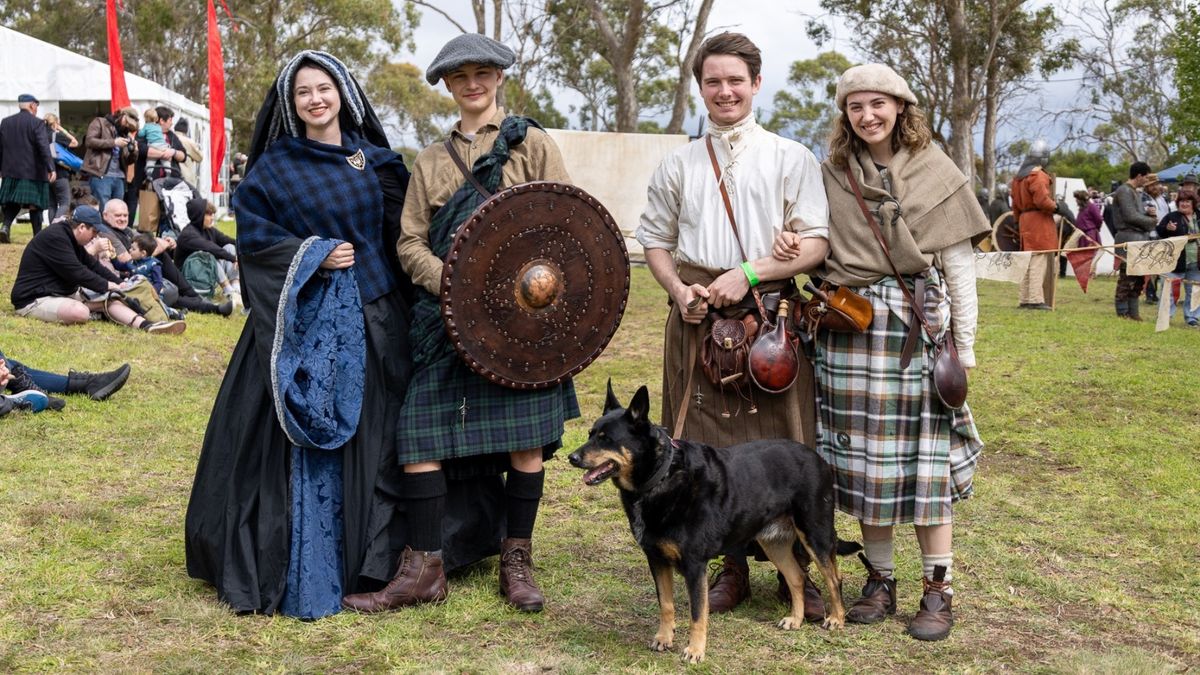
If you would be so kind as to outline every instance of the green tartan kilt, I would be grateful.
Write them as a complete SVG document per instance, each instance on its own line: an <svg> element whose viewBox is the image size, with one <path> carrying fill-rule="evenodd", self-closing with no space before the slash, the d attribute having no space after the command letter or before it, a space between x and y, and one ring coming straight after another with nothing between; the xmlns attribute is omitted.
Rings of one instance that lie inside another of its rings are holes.
<svg viewBox="0 0 1200 675"><path fill-rule="evenodd" d="M455 353L428 363L416 363L397 425L398 463L402 465L428 461L442 461L539 448L543 448L545 457L560 446L565 422L580 415L572 380L541 390L517 390L498 385L477 374L462 362Z"/></svg>
<svg viewBox="0 0 1200 675"><path fill-rule="evenodd" d="M945 408L933 388L931 370L933 345L925 334L907 369L901 369L899 363L912 312L893 278L888 277L874 285L857 290L871 300L874 312L873 323L865 334L824 331L818 336L813 364L817 386L817 450L834 469L837 508L869 525L884 526L899 524L936 525L952 522L952 503L972 495L972 479L983 445L968 406L956 411ZM928 280L925 308L934 330L940 333L949 313L949 300L935 274Z"/></svg>
<svg viewBox="0 0 1200 675"><path fill-rule="evenodd" d="M3 178L0 182L0 204L19 204L26 207L35 207L40 210L48 209L50 202L49 182L17 178Z"/></svg>

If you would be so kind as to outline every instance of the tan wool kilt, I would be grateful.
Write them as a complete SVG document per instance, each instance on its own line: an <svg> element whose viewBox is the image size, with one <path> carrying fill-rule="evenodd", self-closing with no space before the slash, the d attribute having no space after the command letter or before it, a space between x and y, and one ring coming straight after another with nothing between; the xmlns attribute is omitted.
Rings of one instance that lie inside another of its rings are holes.
<svg viewBox="0 0 1200 675"><path fill-rule="evenodd" d="M699 343L691 345L709 329L710 323L707 319L697 326L683 322L679 308L672 304L666 322L664 352L662 425L674 434L675 419L684 395L690 399L681 438L717 447L723 447L759 439L786 438L813 446L815 438L815 402L812 365L801 352L799 374L795 383L783 394L770 394L749 383L741 388L757 405L757 413L749 414L750 403L729 386L722 388L709 381L694 358L690 364L683 363L689 354L699 354ZM708 285L720 272L681 264L678 272L683 283ZM684 392L688 379L688 368L694 370L690 392ZM769 293L772 288L767 282L761 286ZM730 415L727 419L721 415L726 409Z"/></svg>

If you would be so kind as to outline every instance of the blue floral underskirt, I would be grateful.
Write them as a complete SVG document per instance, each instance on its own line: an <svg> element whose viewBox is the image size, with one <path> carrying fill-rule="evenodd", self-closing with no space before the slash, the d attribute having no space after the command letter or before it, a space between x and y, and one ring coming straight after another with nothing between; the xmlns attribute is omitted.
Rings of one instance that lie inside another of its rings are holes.
<svg viewBox="0 0 1200 675"><path fill-rule="evenodd" d="M341 608L342 589L343 493L341 453L293 446L291 481L291 538L286 587L281 606L282 614L304 619L315 619L337 613Z"/></svg>

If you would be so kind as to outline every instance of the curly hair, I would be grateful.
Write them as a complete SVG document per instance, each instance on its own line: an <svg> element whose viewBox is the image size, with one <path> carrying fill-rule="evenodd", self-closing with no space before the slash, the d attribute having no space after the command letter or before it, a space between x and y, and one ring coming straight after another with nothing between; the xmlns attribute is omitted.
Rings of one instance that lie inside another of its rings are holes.
<svg viewBox="0 0 1200 675"><path fill-rule="evenodd" d="M891 136L891 145L894 152L903 147L914 153L928 146L932 140L932 134L925 113L917 105L906 103L903 111L898 114ZM844 110L834 124L830 137L829 157L834 165L840 167L847 166L849 158L866 149L866 145L853 130L847 114Z"/></svg>

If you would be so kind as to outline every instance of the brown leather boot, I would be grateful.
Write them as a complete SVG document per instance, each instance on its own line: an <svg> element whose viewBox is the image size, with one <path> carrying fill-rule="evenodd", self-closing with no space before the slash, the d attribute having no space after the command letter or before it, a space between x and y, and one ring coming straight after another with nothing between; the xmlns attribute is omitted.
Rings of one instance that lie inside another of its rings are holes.
<svg viewBox="0 0 1200 675"><path fill-rule="evenodd" d="M499 572L500 591L510 605L521 611L530 612L541 612L544 605L544 596L533 577L533 565L531 543L531 539L504 538L501 543L501 556Z"/></svg>
<svg viewBox="0 0 1200 675"><path fill-rule="evenodd" d="M749 574L748 565L744 562L738 563L732 562L727 555L718 572L709 585L707 594L710 613L718 613L729 612L750 597Z"/></svg>
<svg viewBox="0 0 1200 675"><path fill-rule="evenodd" d="M866 556L860 553L859 557L869 572L868 579L862 590L861 597L854 602L846 613L846 621L851 623L866 624L878 623L896 611L896 580L885 578L871 565Z"/></svg>
<svg viewBox="0 0 1200 675"><path fill-rule="evenodd" d="M804 617L806 622L814 623L823 621L825 617L825 604L820 591L813 581L811 575L806 574L803 597L804 603ZM782 574L777 571L777 576L779 583L777 591L777 597L784 604L790 606L791 602L791 595L790 590Z"/></svg>
<svg viewBox="0 0 1200 675"><path fill-rule="evenodd" d="M927 641L936 641L945 639L950 633L954 622L952 612L952 595L945 592L949 589L949 584L943 580L947 569L943 566L935 566L933 579L923 578L924 592L918 613L914 617L908 628L909 635L917 639Z"/></svg>
<svg viewBox="0 0 1200 675"><path fill-rule="evenodd" d="M416 551L406 547L402 554L398 570L394 578L379 592L354 594L344 597L341 604L344 608L366 613L375 613L418 604L444 601L448 593L442 558L425 551Z"/></svg>

